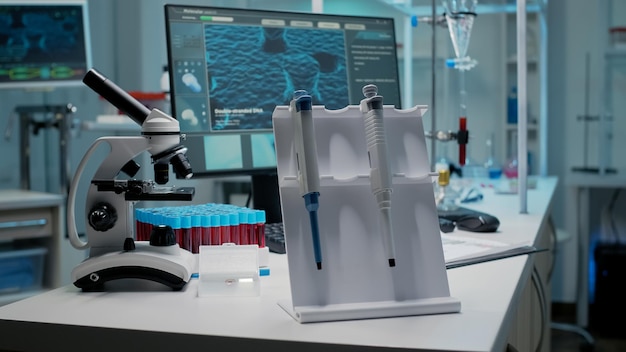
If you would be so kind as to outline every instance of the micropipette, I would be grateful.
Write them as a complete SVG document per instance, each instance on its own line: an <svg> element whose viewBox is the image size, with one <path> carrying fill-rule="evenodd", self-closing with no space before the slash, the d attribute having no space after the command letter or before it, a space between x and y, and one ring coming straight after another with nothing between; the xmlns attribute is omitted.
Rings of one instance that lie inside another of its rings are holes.
<svg viewBox="0 0 626 352"><path fill-rule="evenodd" d="M309 214L314 255L318 270L322 269L322 258L319 231L318 217L319 201L319 175L316 152L317 150L313 124L312 109L312 98L305 90L299 90L294 93L292 101L290 103L290 110L293 121L298 179L302 196L305 202L305 206Z"/></svg>
<svg viewBox="0 0 626 352"><path fill-rule="evenodd" d="M395 267L395 248L391 218L391 207L392 177L391 170L387 153L387 146L383 120L383 97L379 95L377 86L371 84L363 87L362 91L366 98L361 101L360 108L364 119L368 153L370 165L370 181L372 191L377 200L380 212L381 225L385 248L388 259L388 263L390 267Z"/></svg>

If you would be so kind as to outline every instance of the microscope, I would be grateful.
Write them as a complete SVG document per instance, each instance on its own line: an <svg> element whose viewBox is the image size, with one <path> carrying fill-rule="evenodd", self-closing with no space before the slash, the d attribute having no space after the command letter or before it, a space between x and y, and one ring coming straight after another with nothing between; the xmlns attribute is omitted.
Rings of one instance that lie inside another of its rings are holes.
<svg viewBox="0 0 626 352"><path fill-rule="evenodd" d="M179 143L184 136L180 134L179 121L157 109L149 109L93 68L82 78L85 84L131 118L141 126L141 136L112 136L98 138L88 150L79 164L68 194L67 219L69 240L76 249L89 249L89 256L71 271L73 283L84 291L102 291L106 282L119 279L144 279L163 284L176 291L181 290L189 280L195 266L195 259L192 253L179 247L172 229L168 226L156 226L151 234L150 241L134 241L134 203L145 200L182 201L192 200L195 190L191 187L178 188L164 185L169 181L169 164L179 178L189 179L192 175L192 168L185 154L188 149ZM109 152L96 170L87 190L85 210L87 242L79 238L76 227L76 199L79 182L87 164L97 148L104 144L110 147ZM151 155L155 181L133 179L141 167L134 159L146 150Z"/></svg>

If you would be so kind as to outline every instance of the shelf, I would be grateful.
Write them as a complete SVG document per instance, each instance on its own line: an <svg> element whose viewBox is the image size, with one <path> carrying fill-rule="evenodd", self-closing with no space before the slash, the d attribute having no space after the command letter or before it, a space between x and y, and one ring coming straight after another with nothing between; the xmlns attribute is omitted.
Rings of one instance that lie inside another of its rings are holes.
<svg viewBox="0 0 626 352"><path fill-rule="evenodd" d="M612 49L607 49L605 52L605 56L607 59L618 58L626 58L626 48L610 48Z"/></svg>
<svg viewBox="0 0 626 352"><path fill-rule="evenodd" d="M517 130L518 126L517 124L506 123L506 130L509 131ZM528 124L527 126L527 130L530 131L536 131L538 130L538 126L535 124Z"/></svg>
<svg viewBox="0 0 626 352"><path fill-rule="evenodd" d="M530 57L528 58L527 59L527 65L530 66L536 66L539 60L535 57ZM507 59L507 65L516 66L517 64L517 56L512 56Z"/></svg>
<svg viewBox="0 0 626 352"><path fill-rule="evenodd" d="M380 0L383 2L410 16L430 16L432 13L432 0ZM517 9L517 5L513 2L503 3L500 1L481 1L477 4L475 12L479 15L486 14L515 13ZM541 12L541 7L539 1L528 1L526 5L526 10L527 14ZM444 12L443 6L437 6L436 12L440 14Z"/></svg>

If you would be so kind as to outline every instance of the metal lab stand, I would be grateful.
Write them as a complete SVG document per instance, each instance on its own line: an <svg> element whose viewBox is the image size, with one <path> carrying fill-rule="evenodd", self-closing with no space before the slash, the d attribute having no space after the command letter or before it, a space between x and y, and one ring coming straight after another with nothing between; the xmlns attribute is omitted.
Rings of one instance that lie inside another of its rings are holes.
<svg viewBox="0 0 626 352"><path fill-rule="evenodd" d="M30 178L30 163L31 151L30 140L31 126L33 134L37 135L40 129L57 128L59 132L59 138L60 186L59 193L63 195L67 194L69 186L71 168L68 155L70 136L70 131L72 124L71 115L76 112L76 107L71 104L65 105L49 105L27 106L19 106L14 109L19 119L20 143L20 188L26 190L31 189ZM35 114L43 114L47 117L42 120L35 120ZM8 131L5 137L9 137L11 131Z"/></svg>

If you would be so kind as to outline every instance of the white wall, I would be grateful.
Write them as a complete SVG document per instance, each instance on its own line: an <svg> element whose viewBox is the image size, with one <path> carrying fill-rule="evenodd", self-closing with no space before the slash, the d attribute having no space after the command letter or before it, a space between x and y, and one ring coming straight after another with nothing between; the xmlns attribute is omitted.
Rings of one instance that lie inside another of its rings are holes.
<svg viewBox="0 0 626 352"><path fill-rule="evenodd" d="M585 63L587 52L590 56L589 103L589 114L599 116L605 109L602 91L604 60L603 44L608 40L608 31L609 21L614 25L626 26L626 1L614 0L612 13L599 13L600 5L608 0L593 1L577 0L550 0L549 5L549 107L549 173L560 176L561 183L558 188L554 205L554 213L557 227L567 230L572 222L577 221L568 189L564 186L565 177L573 167L584 166L584 153L587 153L587 166L597 167L599 163L599 146L607 140L599 137L598 122L585 123L576 119L585 113ZM561 302L574 302L577 294L577 276L580 269L577 265L577 238L570 232L571 239L560 246L553 278L553 300ZM617 168L620 174L626 173L626 158L622 157L626 141L621 136L626 130L626 118L624 111L626 100L626 62L622 61L621 70L613 71L615 104L612 130L614 138L610 141L613 157L610 162L610 166ZM590 217L593 235L599 232L599 214L610 198L611 191L593 190L592 195ZM584 143L586 131L588 140Z"/></svg>

